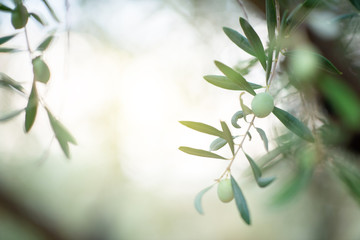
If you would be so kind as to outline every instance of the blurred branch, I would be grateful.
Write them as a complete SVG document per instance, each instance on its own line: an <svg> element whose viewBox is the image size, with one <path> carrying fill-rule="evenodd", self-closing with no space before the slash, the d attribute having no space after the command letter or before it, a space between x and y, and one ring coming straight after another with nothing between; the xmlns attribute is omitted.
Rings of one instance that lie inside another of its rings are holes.
<svg viewBox="0 0 360 240"><path fill-rule="evenodd" d="M29 225L33 228L39 231L46 239L57 240L69 240L69 238L65 237L62 232L55 228L51 221L44 216L38 212L32 211L28 209L19 202L0 184L0 207L21 221Z"/></svg>
<svg viewBox="0 0 360 240"><path fill-rule="evenodd" d="M241 8L244 14L246 20L248 21L248 16L245 8L243 4L242 0L237 0L237 1Z"/></svg>

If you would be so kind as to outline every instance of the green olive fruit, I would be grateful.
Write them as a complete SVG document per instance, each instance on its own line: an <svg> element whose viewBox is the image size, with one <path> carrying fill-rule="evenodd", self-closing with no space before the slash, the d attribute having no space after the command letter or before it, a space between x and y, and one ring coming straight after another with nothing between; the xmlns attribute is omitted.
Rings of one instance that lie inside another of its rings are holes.
<svg viewBox="0 0 360 240"><path fill-rule="evenodd" d="M225 203L230 202L234 197L233 191L232 188L231 180L229 179L222 179L218 184L217 193L220 200Z"/></svg>
<svg viewBox="0 0 360 240"><path fill-rule="evenodd" d="M272 96L269 93L265 92L264 93L260 93L256 95L253 99L251 104L252 110L254 114L256 117L263 118L267 116L273 111L274 107L274 100Z"/></svg>

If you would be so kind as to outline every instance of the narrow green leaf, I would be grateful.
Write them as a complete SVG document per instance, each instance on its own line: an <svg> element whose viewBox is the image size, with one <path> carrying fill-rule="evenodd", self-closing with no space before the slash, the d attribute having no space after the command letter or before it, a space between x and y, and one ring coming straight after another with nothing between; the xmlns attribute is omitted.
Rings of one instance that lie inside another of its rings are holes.
<svg viewBox="0 0 360 240"><path fill-rule="evenodd" d="M4 73L0 73L0 86L8 87L14 89L15 89L21 92L24 92L24 89L19 82L16 81Z"/></svg>
<svg viewBox="0 0 360 240"><path fill-rule="evenodd" d="M229 160L221 156L211 152L204 150L198 149L182 146L178 149L188 154L202 157L215 158L220 159L227 160Z"/></svg>
<svg viewBox="0 0 360 240"><path fill-rule="evenodd" d="M28 19L29 15L27 9L24 5L20 3L21 4L17 4L14 10L12 10L11 16L11 20L12 26L16 29L20 29L26 26Z"/></svg>
<svg viewBox="0 0 360 240"><path fill-rule="evenodd" d="M199 214L203 215L204 213L202 206L202 199L203 195L211 189L214 185L214 184L204 189L197 194L194 201L195 208Z"/></svg>
<svg viewBox="0 0 360 240"><path fill-rule="evenodd" d="M256 128L256 129L260 136L263 141L264 145L266 150L268 151L268 139L266 135L265 131L260 128Z"/></svg>
<svg viewBox="0 0 360 240"><path fill-rule="evenodd" d="M360 11L360 1L358 0L349 0L356 9Z"/></svg>
<svg viewBox="0 0 360 240"><path fill-rule="evenodd" d="M255 31L252 27L244 18L240 18L240 24L248 40L254 51L256 56L264 69L266 70L266 57L265 53L264 48L259 37Z"/></svg>
<svg viewBox="0 0 360 240"><path fill-rule="evenodd" d="M203 123L190 121L179 121L181 124L190 128L197 131L211 135L217 136L219 137L223 137L223 132L209 125Z"/></svg>
<svg viewBox="0 0 360 240"><path fill-rule="evenodd" d="M28 132L29 132L33 125L34 124L37 112L38 104L38 96L36 86L34 81L31 92L29 97L27 106L25 110L26 114L25 115L25 131Z"/></svg>
<svg viewBox="0 0 360 240"><path fill-rule="evenodd" d="M48 10L51 15L56 22L60 22L52 7L50 5L47 0L42 0L43 4L44 3Z"/></svg>
<svg viewBox="0 0 360 240"><path fill-rule="evenodd" d="M40 16L35 13L31 13L33 12L29 13L29 16L33 17L35 20L43 26L47 25L46 24L45 22Z"/></svg>
<svg viewBox="0 0 360 240"><path fill-rule="evenodd" d="M13 53L21 51L20 50L13 48L0 48L0 52L5 53Z"/></svg>
<svg viewBox="0 0 360 240"><path fill-rule="evenodd" d="M268 33L270 42L272 42L275 38L275 31L277 22L276 19L276 11L275 7L274 0L266 0L266 14Z"/></svg>
<svg viewBox="0 0 360 240"><path fill-rule="evenodd" d="M221 138L216 138L210 145L210 151L216 151L220 149L226 145L227 141L225 139Z"/></svg>
<svg viewBox="0 0 360 240"><path fill-rule="evenodd" d="M16 36L18 34L13 34L11 35L10 35L3 37L0 38L0 45L6 43L7 42Z"/></svg>
<svg viewBox="0 0 360 240"><path fill-rule="evenodd" d="M249 138L249 142L250 141L252 140L252 136L250 132L248 130L247 134Z"/></svg>
<svg viewBox="0 0 360 240"><path fill-rule="evenodd" d="M273 47L274 43L272 42L271 42L269 47L268 49L267 60L266 77L266 84L270 83L269 82L272 69L273 58L274 50L274 45Z"/></svg>
<svg viewBox="0 0 360 240"><path fill-rule="evenodd" d="M14 111L2 116L0 116L0 122L5 122L17 116L25 110L25 108L22 109Z"/></svg>
<svg viewBox="0 0 360 240"><path fill-rule="evenodd" d="M233 137L226 122L222 121L221 122L221 126L224 134L224 138L227 142L228 143L232 153L234 156L234 146Z"/></svg>
<svg viewBox="0 0 360 240"><path fill-rule="evenodd" d="M50 71L46 63L42 60L40 56L38 56L32 60L33 67L34 77L35 80L41 82L45 84L49 81L50 77Z"/></svg>
<svg viewBox="0 0 360 240"><path fill-rule="evenodd" d="M42 52L46 50L49 46L50 45L54 38L54 36L52 35L50 36L49 36L41 42L37 48L36 49L37 51L41 51Z"/></svg>
<svg viewBox="0 0 360 240"><path fill-rule="evenodd" d="M251 224L250 215L245 198L238 184L231 174L231 183L234 194L234 196L237 208L243 220L249 225Z"/></svg>
<svg viewBox="0 0 360 240"><path fill-rule="evenodd" d="M224 27L223 26L223 30L230 40L243 50L253 56L256 56L254 51L252 47L246 37L245 37L238 32L230 28Z"/></svg>
<svg viewBox="0 0 360 240"><path fill-rule="evenodd" d="M67 158L70 158L69 142L76 145L77 143L75 139L71 134L61 122L55 118L48 108L46 108L46 109L50 123L56 138L58 140L59 144Z"/></svg>
<svg viewBox="0 0 360 240"><path fill-rule="evenodd" d="M12 12L12 9L1 3L0 4L0 11L8 12Z"/></svg>
<svg viewBox="0 0 360 240"><path fill-rule="evenodd" d="M57 138L59 139L59 138L63 140L64 141L69 142L75 145L77 145L77 141L76 140L63 124L57 119L54 116L47 107L46 109L49 119L50 123Z"/></svg>
<svg viewBox="0 0 360 240"><path fill-rule="evenodd" d="M246 105L243 102L242 95L245 93L243 92L242 92L239 97L240 104L243 114L245 121L247 122L246 116L250 114L252 114L252 110Z"/></svg>
<svg viewBox="0 0 360 240"><path fill-rule="evenodd" d="M274 106L273 114L291 131L300 137L308 141L313 142L314 142L314 138L309 128L291 114L279 108L275 107Z"/></svg>
<svg viewBox="0 0 360 240"><path fill-rule="evenodd" d="M232 81L227 77L225 76L211 75L207 75L203 77L206 81L218 87L230 90L246 90L240 86ZM254 89L259 89L263 87L260 85L249 82L250 86Z"/></svg>
<svg viewBox="0 0 360 240"><path fill-rule="evenodd" d="M237 128L241 128L241 127L240 124L239 126L237 122L239 119L244 117L244 115L243 111L238 111L232 116L231 120L231 124L232 122L233 127Z"/></svg>
<svg viewBox="0 0 360 240"><path fill-rule="evenodd" d="M215 61L215 64L221 72L222 72L232 81L238 85L243 89L253 95L257 95L251 86L242 75L234 70L228 66L218 61Z"/></svg>
<svg viewBox="0 0 360 240"><path fill-rule="evenodd" d="M275 177L262 178L262 173L260 168L259 167L251 157L245 153L244 153L247 159L248 160L251 167L256 181L258 185L258 186L262 188L267 186L272 183L275 179Z"/></svg>

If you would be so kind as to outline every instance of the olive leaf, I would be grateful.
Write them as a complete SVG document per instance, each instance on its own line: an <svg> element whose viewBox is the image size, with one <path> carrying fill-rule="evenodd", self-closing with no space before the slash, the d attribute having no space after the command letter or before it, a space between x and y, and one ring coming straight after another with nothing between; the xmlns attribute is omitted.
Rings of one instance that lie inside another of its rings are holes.
<svg viewBox="0 0 360 240"><path fill-rule="evenodd" d="M210 145L210 151L216 151L220 149L226 145L227 141L225 139L218 137L220 138L216 138L215 141L214 139Z"/></svg>
<svg viewBox="0 0 360 240"><path fill-rule="evenodd" d="M252 114L252 110L246 105L243 102L242 96L244 93L245 92L241 93L239 97L241 109L242 109L244 119L246 120L244 121L247 121L246 118L247 115Z"/></svg>
<svg viewBox="0 0 360 240"><path fill-rule="evenodd" d="M277 22L276 17L276 11L275 7L274 0L266 0L266 14L268 33L270 42L272 42L274 40L275 36L275 30Z"/></svg>
<svg viewBox="0 0 360 240"><path fill-rule="evenodd" d="M258 35L249 23L244 18L240 18L240 24L247 38L255 53L255 55L259 60L259 61L264 69L266 70L266 57L265 53L264 48Z"/></svg>
<svg viewBox="0 0 360 240"><path fill-rule="evenodd" d="M46 24L46 23L38 14L31 12L30 11L29 16L32 17L39 23L43 26L47 25Z"/></svg>
<svg viewBox="0 0 360 240"><path fill-rule="evenodd" d="M33 125L34 124L37 112L38 104L38 95L35 82L34 82L32 86L31 92L28 101L28 103L25 110L26 114L25 115L25 131L28 132L29 132Z"/></svg>
<svg viewBox="0 0 360 240"><path fill-rule="evenodd" d="M236 204L238 210L243 220L249 225L251 224L250 215L246 201L244 196L238 184L232 175L230 176L231 180L231 183L233 191Z"/></svg>
<svg viewBox="0 0 360 240"><path fill-rule="evenodd" d="M16 81L10 77L6 74L4 73L0 73L0 86L8 87L14 89L15 89L21 92L24 92L24 89L19 82Z"/></svg>
<svg viewBox="0 0 360 240"><path fill-rule="evenodd" d="M274 106L273 114L291 131L300 137L310 142L314 142L314 138L309 128L291 114L279 108L275 107Z"/></svg>
<svg viewBox="0 0 360 240"><path fill-rule="evenodd" d="M35 81L37 81L41 82L45 84L49 81L50 77L50 71L46 63L42 60L40 56L38 56L32 60L34 77Z"/></svg>
<svg viewBox="0 0 360 240"><path fill-rule="evenodd" d="M227 142L228 143L230 148L233 155L235 154L234 147L233 136L232 136L228 126L224 121L221 121L221 126L224 134L224 138Z"/></svg>
<svg viewBox="0 0 360 240"><path fill-rule="evenodd" d="M260 128L256 128L256 129L260 136L263 141L266 151L268 151L268 141L265 131Z"/></svg>
<svg viewBox="0 0 360 240"><path fill-rule="evenodd" d="M204 189L197 194L194 200L194 204L195 208L199 214L203 215L204 213L202 206L202 199L203 195L211 189L214 185L214 184Z"/></svg>
<svg viewBox="0 0 360 240"><path fill-rule="evenodd" d="M216 86L224 89L233 90L245 90L244 88L230 80L229 78L225 76L211 75L207 75L203 77L206 81ZM253 89L257 89L262 88L262 86L254 83L248 82Z"/></svg>
<svg viewBox="0 0 360 240"><path fill-rule="evenodd" d="M0 48L0 52L5 53L13 53L21 51L20 50L13 48Z"/></svg>
<svg viewBox="0 0 360 240"><path fill-rule="evenodd" d="M0 116L0 122L5 122L11 119L12 119L17 116L25 110L25 108L22 109L18 110L16 110L14 111L9 113L2 116Z"/></svg>
<svg viewBox="0 0 360 240"><path fill-rule="evenodd" d="M60 22L60 21L54 11L50 5L47 0L42 0L43 4L44 3L48 10L50 14L56 22Z"/></svg>
<svg viewBox="0 0 360 240"><path fill-rule="evenodd" d="M211 135L217 136L219 137L223 137L224 133L219 130L209 125L203 123L190 121L179 121L181 124L190 128L197 131Z"/></svg>
<svg viewBox="0 0 360 240"><path fill-rule="evenodd" d="M237 122L239 119L244 117L244 115L243 111L238 111L232 116L231 120L231 124L232 122L233 127L237 128L241 128L241 127L240 124L239 126Z"/></svg>
<svg viewBox="0 0 360 240"><path fill-rule="evenodd" d="M14 28L17 29L23 28L27 23L29 15L29 14L26 7L23 4L19 3L21 4L17 4L15 8L12 10L11 15L11 22Z"/></svg>
<svg viewBox="0 0 360 240"><path fill-rule="evenodd" d="M246 91L253 95L257 95L256 94L255 92L251 86L242 75L228 66L218 61L215 61L215 64L221 72L222 72L232 81Z"/></svg>
<svg viewBox="0 0 360 240"><path fill-rule="evenodd" d="M275 179L275 177L270 177L264 178L263 179L261 170L259 167L251 157L245 153L244 153L246 157L249 162L253 172L253 174L258 185L258 186L262 188L267 186L272 183Z"/></svg>
<svg viewBox="0 0 360 240"><path fill-rule="evenodd" d="M356 9L360 11L360 2L357 0L349 0L355 8L358 8Z"/></svg>
<svg viewBox="0 0 360 240"><path fill-rule="evenodd" d="M56 138L58 141L63 151L67 158L70 158L69 142L75 145L78 143L77 142L70 132L67 129L58 119L56 119L49 109L46 106L45 110L46 109L50 123Z"/></svg>
<svg viewBox="0 0 360 240"><path fill-rule="evenodd" d="M230 28L224 27L223 26L223 30L230 40L243 50L251 55L256 57L255 53L247 38L242 35L238 32Z"/></svg>
<svg viewBox="0 0 360 240"><path fill-rule="evenodd" d="M46 50L52 42L54 38L54 36L52 35L50 35L41 42L36 49L37 51L41 51L42 52Z"/></svg>
<svg viewBox="0 0 360 240"><path fill-rule="evenodd" d="M1 3L0 4L0 11L9 12L13 11L12 10L12 9Z"/></svg>
<svg viewBox="0 0 360 240"><path fill-rule="evenodd" d="M220 159L227 160L229 160L221 156L211 152L205 150L192 148L190 147L188 147L182 146L178 149L188 154L202 157L215 158Z"/></svg>
<svg viewBox="0 0 360 240"><path fill-rule="evenodd" d="M7 42L16 36L17 36L17 34L13 34L11 35L5 36L0 38L0 45L6 43Z"/></svg>

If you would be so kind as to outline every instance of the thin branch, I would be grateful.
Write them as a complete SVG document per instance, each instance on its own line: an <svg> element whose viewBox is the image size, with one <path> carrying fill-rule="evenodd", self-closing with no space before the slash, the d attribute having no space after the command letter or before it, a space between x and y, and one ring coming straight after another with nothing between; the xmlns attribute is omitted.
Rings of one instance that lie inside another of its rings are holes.
<svg viewBox="0 0 360 240"><path fill-rule="evenodd" d="M241 8L244 14L245 19L248 21L248 16L244 5L242 1L243 0L237 0L237 1Z"/></svg>

